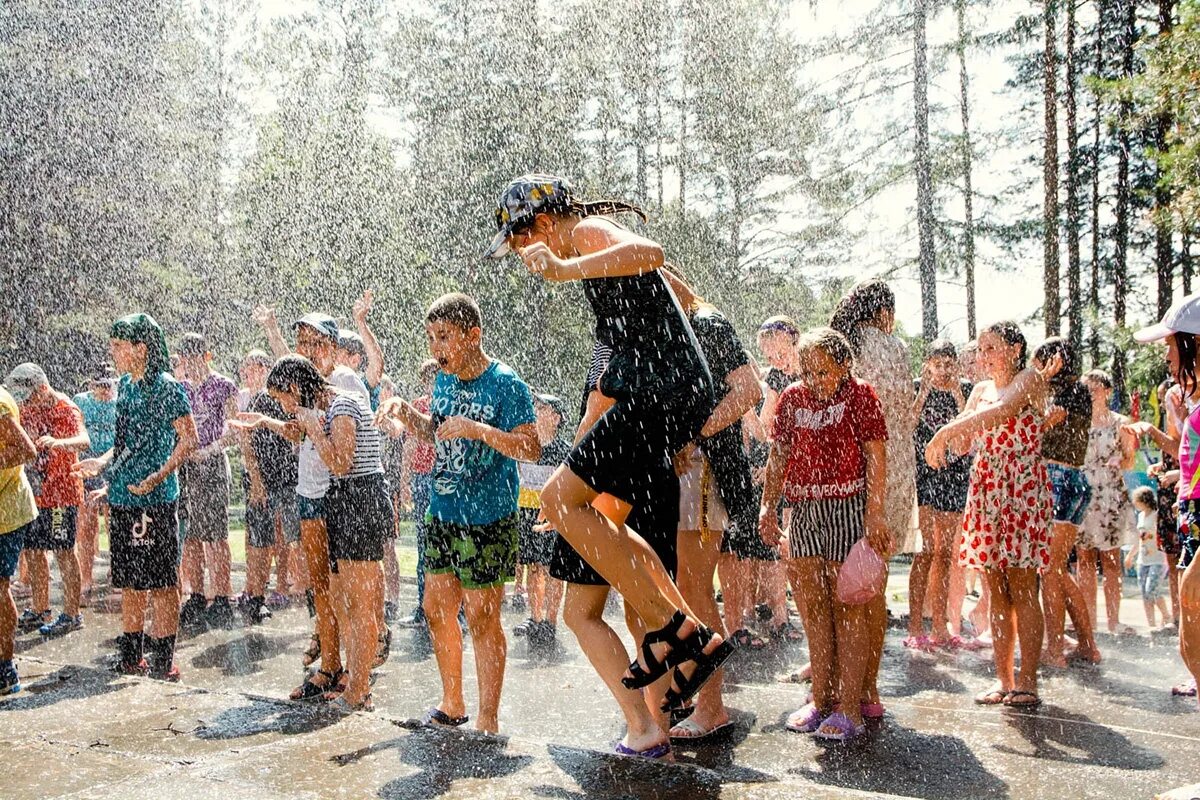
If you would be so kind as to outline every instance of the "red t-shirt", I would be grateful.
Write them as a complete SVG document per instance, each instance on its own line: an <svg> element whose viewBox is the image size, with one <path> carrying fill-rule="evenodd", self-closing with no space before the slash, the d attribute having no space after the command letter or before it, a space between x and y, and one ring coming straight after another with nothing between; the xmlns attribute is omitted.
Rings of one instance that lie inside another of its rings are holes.
<svg viewBox="0 0 1200 800"><path fill-rule="evenodd" d="M416 474L427 474L431 472L435 462L435 450L433 445L423 440L419 440L412 452L410 467L411 471ZM431 396L425 395L412 401L413 407L424 414L429 415L431 411Z"/></svg>
<svg viewBox="0 0 1200 800"><path fill-rule="evenodd" d="M39 448L35 461L26 467L30 479L35 488L37 507L43 509L81 505L85 497L81 479L71 475L71 469L78 459L76 451L59 448L48 450ZM46 406L21 405L21 424L34 443L45 434L58 439L72 438L83 430L82 416L76 405L62 397L58 397L54 404Z"/></svg>
<svg viewBox="0 0 1200 800"><path fill-rule="evenodd" d="M870 384L848 377L832 398L825 402L820 401L801 383L792 384L781 393L772 432L772 437L791 448L784 480L784 496L790 503L813 499L850 498L866 489L866 462L862 447L863 442L887 440L887 431L879 400Z"/></svg>

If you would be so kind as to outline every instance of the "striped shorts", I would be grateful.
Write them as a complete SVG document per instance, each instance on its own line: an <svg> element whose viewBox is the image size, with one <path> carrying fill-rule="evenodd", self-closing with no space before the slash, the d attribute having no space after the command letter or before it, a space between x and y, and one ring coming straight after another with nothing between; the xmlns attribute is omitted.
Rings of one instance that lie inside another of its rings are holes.
<svg viewBox="0 0 1200 800"><path fill-rule="evenodd" d="M864 517L865 511L865 494L861 493L849 498L836 498L813 500L802 500L792 507L789 535L790 558L820 557L828 561L843 562L853 545L865 535Z"/></svg>

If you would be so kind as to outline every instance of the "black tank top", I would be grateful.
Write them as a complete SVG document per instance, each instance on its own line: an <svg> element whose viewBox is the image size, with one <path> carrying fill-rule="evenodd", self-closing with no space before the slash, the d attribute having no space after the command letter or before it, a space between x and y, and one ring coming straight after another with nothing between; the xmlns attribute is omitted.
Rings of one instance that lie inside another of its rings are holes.
<svg viewBox="0 0 1200 800"><path fill-rule="evenodd" d="M612 350L612 355L599 384L604 395L620 400L638 398L662 402L686 388L712 407L712 379L704 357L677 301L663 277L656 270L640 275L582 280L585 295L596 317L596 341Z"/></svg>

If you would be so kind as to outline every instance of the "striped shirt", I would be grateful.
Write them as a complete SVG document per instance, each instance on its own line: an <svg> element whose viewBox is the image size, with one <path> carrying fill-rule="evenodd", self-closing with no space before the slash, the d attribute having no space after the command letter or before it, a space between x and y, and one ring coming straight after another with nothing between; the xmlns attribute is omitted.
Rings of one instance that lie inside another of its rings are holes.
<svg viewBox="0 0 1200 800"><path fill-rule="evenodd" d="M331 434L333 420L338 417L350 417L355 425L355 448L351 470L345 475L333 478L355 478L383 472L382 459L382 444L380 433L373 420L367 398L357 393L339 393L334 398L326 414L325 430L327 435Z"/></svg>

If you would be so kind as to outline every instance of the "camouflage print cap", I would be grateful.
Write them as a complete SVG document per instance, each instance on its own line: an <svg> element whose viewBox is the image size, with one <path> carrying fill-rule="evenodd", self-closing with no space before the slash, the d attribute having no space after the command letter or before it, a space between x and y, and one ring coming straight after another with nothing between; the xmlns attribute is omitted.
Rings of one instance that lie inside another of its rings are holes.
<svg viewBox="0 0 1200 800"><path fill-rule="evenodd" d="M567 181L560 177L544 174L529 174L513 179L498 198L495 214L498 232L484 252L484 258L501 258L510 252L508 237L516 230L532 221L537 213L549 210L567 210L574 198L573 190Z"/></svg>

